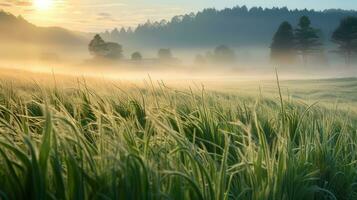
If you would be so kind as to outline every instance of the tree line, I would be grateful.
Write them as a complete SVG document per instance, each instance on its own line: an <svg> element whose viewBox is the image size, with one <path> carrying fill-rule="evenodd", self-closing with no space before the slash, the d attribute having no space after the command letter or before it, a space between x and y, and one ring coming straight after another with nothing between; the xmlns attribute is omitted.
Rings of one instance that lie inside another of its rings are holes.
<svg viewBox="0 0 357 200"><path fill-rule="evenodd" d="M307 65L309 55L318 54L322 52L323 41L321 37L321 30L312 27L310 19L306 16L302 16L299 21L298 26L294 29L290 23L286 21L282 22L275 34L274 34L271 46L271 56L272 60L281 63L294 63L299 55L301 56L304 64ZM332 34L331 41L338 45L338 49L334 51L344 56L347 65L351 65L351 59L357 52L357 17L351 17L347 17L341 20L338 26Z"/></svg>
<svg viewBox="0 0 357 200"><path fill-rule="evenodd" d="M357 12L335 9L320 11L309 10L305 9L301 10L290 10L286 7L280 8L271 8L253 7L249 9L245 6L239 6L232 8L228 8L221 10L211 9L205 9L200 12L177 16L168 21L164 20L155 22L149 21L134 28L117 28L100 34L106 40L118 42L126 46L145 47L166 46L175 47L208 47L217 46L223 44L229 44L233 47L248 45L261 46L268 46L276 29L282 21L286 21L295 26L296 21L302 16L307 16L313 22L312 26L317 26L321 31L321 37L324 42L327 42L333 31L340 21L347 16L357 16Z"/></svg>
<svg viewBox="0 0 357 200"><path fill-rule="evenodd" d="M324 44L323 35L321 30L312 26L312 22L308 16L301 16L299 22L295 28L287 21L282 22L275 33L270 47L271 51L271 57L272 61L285 64L289 64L297 62L299 56L306 67L309 58L316 55L320 56L324 54ZM352 59L357 52L357 17L350 16L342 19L331 35L331 41L338 45L338 49L334 50L334 52L342 55L345 59L347 65L352 64ZM111 42L105 42L100 35L97 34L89 44L89 52L96 57L115 59L119 59L123 57L123 51L122 46L117 43ZM234 63L235 59L235 54L232 49L224 45L220 45L215 48L213 52L207 52L206 55L197 55L195 61L200 64L209 63ZM160 49L158 52L158 60L174 60L170 49ZM144 59L140 52L134 52L131 56L131 60L138 61Z"/></svg>
<svg viewBox="0 0 357 200"><path fill-rule="evenodd" d="M122 45L112 42L108 42L104 41L100 35L96 34L89 44L88 49L91 55L96 59L100 59L119 60L124 58ZM206 55L200 55L202 54L197 55L195 60L196 64L219 63L234 63L235 59L235 54L234 50L225 45L220 45L215 48L213 52L207 52ZM157 55L157 59L160 61L169 61L167 62L177 61L172 54L171 49L167 48L163 48L158 50ZM131 61L139 61L143 60L143 55L137 51L131 54Z"/></svg>
<svg viewBox="0 0 357 200"><path fill-rule="evenodd" d="M96 59L102 59L119 60L124 58L122 45L119 44L114 42L108 42L104 41L100 35L96 34L92 40L90 42L88 46L88 49L91 55ZM158 50L157 56L160 61L169 61L174 60L174 58L171 52L171 49L165 49L163 48ZM136 61L140 61L144 58L140 52L136 51L131 54L131 60Z"/></svg>

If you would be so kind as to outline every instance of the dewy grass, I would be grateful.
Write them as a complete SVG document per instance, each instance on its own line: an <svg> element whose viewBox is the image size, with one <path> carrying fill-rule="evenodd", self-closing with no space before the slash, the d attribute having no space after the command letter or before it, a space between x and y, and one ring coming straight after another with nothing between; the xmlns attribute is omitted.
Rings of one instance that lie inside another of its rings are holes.
<svg viewBox="0 0 357 200"><path fill-rule="evenodd" d="M232 94L211 92L177 91L160 84L158 88L152 85L135 91L109 85L105 93L88 86L83 82L79 82L77 88L67 89L29 84L25 85L7 84L1 81L0 92L0 199L159 199L252 199L256 200L267 199L357 199L357 189L357 118L356 114L322 107L315 105L310 106L290 100L284 102L282 97L277 101L264 97L254 98L236 96ZM23 96L24 92L31 95Z"/></svg>

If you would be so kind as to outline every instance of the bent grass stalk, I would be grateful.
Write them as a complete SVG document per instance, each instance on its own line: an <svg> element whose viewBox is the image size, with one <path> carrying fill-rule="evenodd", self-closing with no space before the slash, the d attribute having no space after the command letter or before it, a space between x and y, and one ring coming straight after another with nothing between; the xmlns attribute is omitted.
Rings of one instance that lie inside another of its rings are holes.
<svg viewBox="0 0 357 200"><path fill-rule="evenodd" d="M131 91L116 86L109 89L110 93L98 92L85 83L78 83L79 87L69 90L64 89L58 84L53 88L30 84L20 89L33 95L23 98L19 93L20 86L0 86L0 199L7 199L210 199L214 200L227 199L356 199L357 195L357 157L354 153L357 149L357 118L355 114L332 110L314 104L310 106L293 101L284 101L279 87L279 102L260 96L258 102L249 97L204 91L178 91L162 85L157 90L151 80L149 86Z"/></svg>

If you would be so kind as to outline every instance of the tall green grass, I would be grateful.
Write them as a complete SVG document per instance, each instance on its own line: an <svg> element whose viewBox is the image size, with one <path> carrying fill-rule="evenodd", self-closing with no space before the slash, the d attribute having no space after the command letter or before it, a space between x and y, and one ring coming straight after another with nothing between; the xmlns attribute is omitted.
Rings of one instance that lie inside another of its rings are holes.
<svg viewBox="0 0 357 200"><path fill-rule="evenodd" d="M182 199L210 199L214 200L233 199L275 200L280 199L357 199L357 114L296 102L290 99L271 99L262 97L252 98L223 93L200 91L179 91L168 88L162 84L134 90L126 90L116 86L109 86L107 92L100 92L80 81L75 88L65 89L59 86L47 87L33 84L21 85L0 82L0 199Z"/></svg>

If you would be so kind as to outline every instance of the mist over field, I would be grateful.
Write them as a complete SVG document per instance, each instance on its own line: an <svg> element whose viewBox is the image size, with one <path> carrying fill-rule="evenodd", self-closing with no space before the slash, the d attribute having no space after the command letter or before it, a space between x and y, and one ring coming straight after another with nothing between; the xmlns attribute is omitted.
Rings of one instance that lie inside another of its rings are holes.
<svg viewBox="0 0 357 200"><path fill-rule="evenodd" d="M237 7L236 8L220 10L208 9L197 13L173 17L170 21L152 22L147 22L134 28L117 30L117 28L99 34L105 42L119 44L119 54L117 58L94 55L87 48L95 33L76 32L57 27L50 27L46 28L33 25L21 16L17 17L4 11L0 12L0 25L4 31L0 32L0 41L2 45L0 49L1 67L21 69L33 71L82 75L96 75L119 79L144 78L149 74L158 79L176 79L222 78L247 77L274 78L274 69L277 68L280 74L286 79L347 77L356 75L356 67L346 66L345 57L339 53L338 44L333 42L331 38L333 32L344 17L357 15L355 11L333 10L318 11L306 10L289 10L285 8L268 9ZM302 56L299 52L295 52L294 62L277 62L272 60L271 46L274 35L279 26L284 21L288 21L296 27L300 18L304 15L309 16L313 26L317 31L321 45L318 50L309 54L308 63L304 63ZM168 58L160 58L159 49L169 50ZM140 60L131 58L134 52L140 53Z"/></svg>
<svg viewBox="0 0 357 200"><path fill-rule="evenodd" d="M57 199L140 200L312 200L357 200L357 94L357 3L350 1L284 1L289 8L278 1L266 0L244 1L248 6L232 6L234 1L178 0L121 0L81 0L6 0L0 2L0 200L24 199L37 200Z"/></svg>

